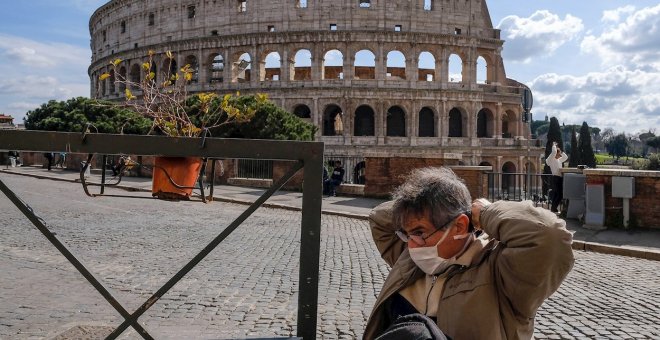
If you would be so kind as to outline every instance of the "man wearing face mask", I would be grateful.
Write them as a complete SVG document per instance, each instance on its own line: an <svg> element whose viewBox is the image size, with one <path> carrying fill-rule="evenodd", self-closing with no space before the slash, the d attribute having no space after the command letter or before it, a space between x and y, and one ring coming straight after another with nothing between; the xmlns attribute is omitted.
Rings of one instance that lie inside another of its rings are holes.
<svg viewBox="0 0 660 340"><path fill-rule="evenodd" d="M565 222L547 210L533 207L531 202L515 202L503 201L491 203L482 198L472 202L469 192L463 181L447 168L425 168L413 171L407 181L393 192L394 200L377 206L370 215L370 223L375 243L383 259L392 267L379 295L364 332L364 339L372 340L385 332L399 317L419 313L430 317L449 338L459 339L529 339L533 336L535 311L559 286L573 266L572 235L565 227Z"/></svg>

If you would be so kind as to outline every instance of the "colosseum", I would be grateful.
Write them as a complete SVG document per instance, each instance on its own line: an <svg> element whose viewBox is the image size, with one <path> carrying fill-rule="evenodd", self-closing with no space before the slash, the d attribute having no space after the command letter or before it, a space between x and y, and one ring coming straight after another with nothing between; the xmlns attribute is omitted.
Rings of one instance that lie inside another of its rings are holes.
<svg viewBox="0 0 660 340"><path fill-rule="evenodd" d="M127 62L118 75L139 82L141 63L147 59L148 51L173 51L177 65L189 64L196 70L189 90L193 92L242 93L267 93L275 103L318 126L317 140L325 142L327 156L359 159L365 156L439 158L450 159L461 165L492 165L495 172L538 172L541 149L533 145L522 104L524 85L507 78L501 54L504 43L498 29L494 29L485 0L291 0L112 0L95 11L90 20L92 62L89 69L92 96L121 101L124 91L113 84L114 75L99 85L95 81L103 72L111 72L110 61L120 57ZM161 70L169 67L164 57L158 62Z"/></svg>

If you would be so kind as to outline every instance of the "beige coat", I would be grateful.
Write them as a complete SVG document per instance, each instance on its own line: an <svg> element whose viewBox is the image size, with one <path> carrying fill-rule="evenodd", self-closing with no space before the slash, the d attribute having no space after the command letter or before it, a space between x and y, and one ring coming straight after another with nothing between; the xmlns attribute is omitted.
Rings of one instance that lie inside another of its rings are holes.
<svg viewBox="0 0 660 340"><path fill-rule="evenodd" d="M500 201L483 208L480 219L484 230L491 238L481 254L476 255L469 267L455 266L449 269L438 306L437 324L443 332L455 340L472 339L529 339L533 337L535 313L546 298L556 291L573 266L574 259L571 247L572 235L565 227L565 222L547 210L533 207L531 202L514 202ZM405 244L397 238L394 232L397 228L392 225L391 202L386 202L375 208L370 215L370 223L373 237L382 257L392 268L382 288L367 324L363 339L372 340L387 328L384 302L392 295L425 275L413 262Z"/></svg>

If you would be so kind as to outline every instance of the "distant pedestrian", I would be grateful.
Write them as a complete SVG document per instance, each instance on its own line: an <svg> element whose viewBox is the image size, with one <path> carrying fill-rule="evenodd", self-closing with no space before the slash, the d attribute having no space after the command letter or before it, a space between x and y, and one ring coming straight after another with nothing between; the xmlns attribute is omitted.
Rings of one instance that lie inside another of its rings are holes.
<svg viewBox="0 0 660 340"><path fill-rule="evenodd" d="M552 151L546 159L546 163L550 168L552 173L551 186L552 191L551 212L558 212L558 204L562 201L563 197L563 179L561 170L559 170L563 167L563 163L569 158L566 154L562 154L561 149L557 147L557 143L553 141Z"/></svg>
<svg viewBox="0 0 660 340"><path fill-rule="evenodd" d="M58 154L58 158L55 164L56 167L64 168L66 163L66 154L65 152L61 152Z"/></svg>
<svg viewBox="0 0 660 340"><path fill-rule="evenodd" d="M47 160L47 170L50 171L53 164L54 157L54 153L50 152L48 152L44 153L44 155Z"/></svg>
<svg viewBox="0 0 660 340"><path fill-rule="evenodd" d="M332 196L336 196L336 188L341 185L344 180L345 171L340 161L337 161L331 175L328 187L328 194Z"/></svg>
<svg viewBox="0 0 660 340"><path fill-rule="evenodd" d="M19 161L19 153L16 151L9 151L8 154L9 159L11 166L12 167L16 167Z"/></svg>

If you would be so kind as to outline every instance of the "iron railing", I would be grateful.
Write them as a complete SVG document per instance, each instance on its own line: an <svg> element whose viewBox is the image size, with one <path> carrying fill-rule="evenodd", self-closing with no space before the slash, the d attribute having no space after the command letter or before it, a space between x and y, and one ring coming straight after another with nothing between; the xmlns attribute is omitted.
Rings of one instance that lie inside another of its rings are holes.
<svg viewBox="0 0 660 340"><path fill-rule="evenodd" d="M253 159L238 159L236 163L236 177L240 178L263 179L273 179L273 160Z"/></svg>
<svg viewBox="0 0 660 340"><path fill-rule="evenodd" d="M365 184L366 164L364 157L354 156L346 156L327 154L324 157L324 164L330 173L337 161L341 162L345 170L344 183L351 184Z"/></svg>
<svg viewBox="0 0 660 340"><path fill-rule="evenodd" d="M491 201L505 200L514 201L518 201L531 200L538 206L548 207L549 203L548 193L547 191L550 186L551 175L547 174L521 173L497 173L492 172L484 174L486 186L486 196Z"/></svg>
<svg viewBox="0 0 660 340"><path fill-rule="evenodd" d="M125 320L105 339L115 339L129 327L133 327L144 339L154 339L138 319L212 251L260 206L300 170L304 168L300 250L299 286L297 318L297 336L306 339L316 339L320 246L322 172L318 171L322 165L323 143L206 138L166 137L32 131L3 131L0 135L0 145L7 149L21 151L85 153L90 155L88 162L93 155L117 155L124 154L175 157L199 157L207 159L248 158L264 158L274 160L290 160L299 161L285 175L274 181L273 185L238 217L219 233L216 237L171 278L132 313L125 309L107 288L76 257L59 239L42 218L0 179L0 190L67 259Z"/></svg>

